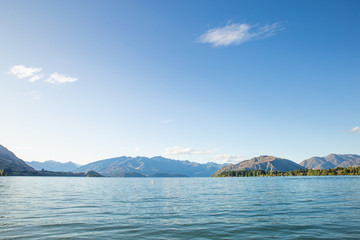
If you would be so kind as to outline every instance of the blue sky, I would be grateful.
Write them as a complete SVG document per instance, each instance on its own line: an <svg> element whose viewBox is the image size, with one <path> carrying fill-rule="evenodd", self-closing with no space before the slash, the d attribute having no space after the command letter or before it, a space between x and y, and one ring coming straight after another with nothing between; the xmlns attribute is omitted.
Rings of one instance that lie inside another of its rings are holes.
<svg viewBox="0 0 360 240"><path fill-rule="evenodd" d="M0 143L27 161L57 160L61 162L72 161L82 164L115 156L158 156L202 162L235 162L260 155L274 155L299 162L312 156L323 156L333 153L360 153L360 1L51 1L34 1L2 0L0 4Z"/></svg>

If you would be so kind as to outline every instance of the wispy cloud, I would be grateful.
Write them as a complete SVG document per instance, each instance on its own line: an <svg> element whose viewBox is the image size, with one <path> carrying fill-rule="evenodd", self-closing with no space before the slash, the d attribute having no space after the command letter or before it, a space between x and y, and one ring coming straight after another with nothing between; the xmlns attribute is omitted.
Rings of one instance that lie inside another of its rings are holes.
<svg viewBox="0 0 360 240"><path fill-rule="evenodd" d="M349 131L352 132L359 133L360 135L360 127L358 126L355 127Z"/></svg>
<svg viewBox="0 0 360 240"><path fill-rule="evenodd" d="M211 154L216 152L220 150L218 149L212 149L202 150L191 148L185 148L183 147L175 146L173 147L169 147L165 149L164 155L170 156L173 155L200 155Z"/></svg>
<svg viewBox="0 0 360 240"><path fill-rule="evenodd" d="M44 75L37 74L39 75L35 75L28 79L29 82L34 82L41 79L43 76Z"/></svg>
<svg viewBox="0 0 360 240"><path fill-rule="evenodd" d="M41 79L42 75L38 75L36 74L42 71L42 68L31 67L27 67L23 65L15 65L10 68L8 73L13 76L19 79L23 79L28 78L29 83L30 82L33 82L38 80Z"/></svg>
<svg viewBox="0 0 360 240"><path fill-rule="evenodd" d="M56 85L67 83L77 82L78 78L71 77L63 75L64 74L59 74L56 72L49 76L49 78L47 78L46 82Z"/></svg>
<svg viewBox="0 0 360 240"><path fill-rule="evenodd" d="M42 70L42 68L32 67L27 67L23 65L13 65L9 70L8 74L9 74L19 79L26 79L31 83L39 80L43 78L44 76L43 74L39 74ZM52 84L57 85L63 84L66 83L70 83L78 81L78 78L66 76L67 75L57 73L56 71L49 76L47 78L45 81Z"/></svg>
<svg viewBox="0 0 360 240"><path fill-rule="evenodd" d="M209 30L203 34L198 38L198 42L203 43L209 43L216 47L234 45L238 45L248 41L255 40L263 39L269 37L273 35L284 28L278 23L269 24L261 26L257 25L251 25L244 23L231 23L223 27L215 28Z"/></svg>
<svg viewBox="0 0 360 240"><path fill-rule="evenodd" d="M246 158L247 157L238 155L224 154L220 154L213 157L213 160L217 161L221 161L223 163L237 163L246 160Z"/></svg>

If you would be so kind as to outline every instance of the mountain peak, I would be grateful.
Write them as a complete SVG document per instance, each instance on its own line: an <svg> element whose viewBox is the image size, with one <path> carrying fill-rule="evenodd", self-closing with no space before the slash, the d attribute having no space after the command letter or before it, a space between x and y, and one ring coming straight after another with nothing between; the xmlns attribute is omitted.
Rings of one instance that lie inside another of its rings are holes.
<svg viewBox="0 0 360 240"><path fill-rule="evenodd" d="M151 157L153 158L139 157L122 157L110 159L101 160L96 162L90 163L75 170L77 172L86 172L90 170L93 170L103 175L108 176L119 176L124 174L125 177L127 173L138 174L148 176L159 173L164 174L171 174L169 175L177 174L189 176L194 177L206 177L210 176L222 166L219 164L213 164L211 165L179 160L168 159L161 156Z"/></svg>
<svg viewBox="0 0 360 240"><path fill-rule="evenodd" d="M313 157L309 159L305 160L300 163L300 165L310 169L327 169L339 167L355 167L360 166L360 156L355 154L330 154L325 157Z"/></svg>
<svg viewBox="0 0 360 240"><path fill-rule="evenodd" d="M268 172L276 171L280 171L284 172L292 170L304 169L304 167L299 165L296 163L292 161L272 156L264 155L260 155L262 156L251 158L253 159L246 160L237 164L229 165L225 166L219 170L213 175L216 176L223 172L231 171L250 170L262 170Z"/></svg>
<svg viewBox="0 0 360 240"><path fill-rule="evenodd" d="M43 169L49 171L56 171L67 172L71 172L78 168L80 165L77 164L69 161L69 162L64 163L55 161L53 160L47 160L49 161L41 162L35 161L29 162L25 162L29 165L34 168L34 169L39 171Z"/></svg>

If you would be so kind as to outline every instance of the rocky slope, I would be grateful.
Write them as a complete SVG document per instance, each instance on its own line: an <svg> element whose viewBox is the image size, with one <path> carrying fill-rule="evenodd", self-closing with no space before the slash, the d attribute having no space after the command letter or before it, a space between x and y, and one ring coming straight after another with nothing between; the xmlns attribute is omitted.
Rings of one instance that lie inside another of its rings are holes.
<svg viewBox="0 0 360 240"><path fill-rule="evenodd" d="M36 172L35 169L27 165L24 161L20 159L13 153L6 148L4 146L0 145L0 169L4 169L7 174L11 175L11 173L15 173L18 172L22 173L29 172Z"/></svg>
<svg viewBox="0 0 360 240"><path fill-rule="evenodd" d="M360 157L359 155L351 154L331 154L325 157L313 157L309 159L305 160L298 164L306 168L313 169L329 169L339 167L355 167L360 166Z"/></svg>
<svg viewBox="0 0 360 240"><path fill-rule="evenodd" d="M236 164L225 166L218 170L214 175L215 176L216 176L223 172L229 171L252 170L262 170L267 172L276 171L280 171L284 172L294 170L300 169L304 169L304 167L292 161L285 159L275 157L271 156L264 155L262 156L256 157Z"/></svg>

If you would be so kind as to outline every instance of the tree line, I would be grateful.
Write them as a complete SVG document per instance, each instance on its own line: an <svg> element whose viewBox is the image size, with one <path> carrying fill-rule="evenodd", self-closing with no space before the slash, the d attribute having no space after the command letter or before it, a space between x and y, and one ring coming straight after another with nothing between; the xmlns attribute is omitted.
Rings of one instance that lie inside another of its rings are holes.
<svg viewBox="0 0 360 240"><path fill-rule="evenodd" d="M224 172L220 173L217 177L258 177L281 176L321 176L344 175L360 175L360 166L358 167L349 167L345 168L339 167L331 169L305 169L293 170L285 172L277 171L267 172L263 170L246 170L232 171Z"/></svg>

